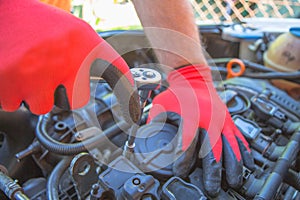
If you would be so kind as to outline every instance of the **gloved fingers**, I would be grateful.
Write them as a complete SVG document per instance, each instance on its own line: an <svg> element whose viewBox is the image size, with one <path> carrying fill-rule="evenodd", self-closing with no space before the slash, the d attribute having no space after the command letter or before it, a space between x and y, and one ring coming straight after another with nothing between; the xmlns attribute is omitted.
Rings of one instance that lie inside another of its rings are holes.
<svg viewBox="0 0 300 200"><path fill-rule="evenodd" d="M238 161L242 160L240 151L239 146L236 139L236 134L238 130L235 126L229 114L226 120L226 123L223 128L222 135L223 136L227 139L226 140L230 146L237 160Z"/></svg>
<svg viewBox="0 0 300 200"><path fill-rule="evenodd" d="M168 90L165 91L161 93L153 99L152 106L152 107L150 110L149 115L147 121L147 123L149 123L160 114L170 112L179 113L180 109L179 103L177 99L175 94ZM163 120L163 118L167 118L167 115L159 117L159 120ZM169 100L169 104L165 104L167 98ZM179 110L174 110L174 108L177 109Z"/></svg>
<svg viewBox="0 0 300 200"><path fill-rule="evenodd" d="M183 121L180 115L174 112L164 112L159 114L154 118L152 119L150 123L168 123L173 125L177 127L177 134L174 141L176 143L175 146L173 169L173 171L174 175L182 178L186 178L188 175L191 169L195 163L197 158L196 150L196 146L198 142L198 133L197 133L195 138L191 143L188 148L184 151L183 152L182 145L182 131Z"/></svg>
<svg viewBox="0 0 300 200"><path fill-rule="evenodd" d="M1 80L0 89L0 109L1 107L4 111L8 111L11 112L16 110L19 108L22 101L23 100L21 91L20 90L20 85L14 81L7 79L8 75L4 73L0 70L0 82Z"/></svg>
<svg viewBox="0 0 300 200"><path fill-rule="evenodd" d="M65 81L61 84L66 88L66 92L68 99L69 104L71 109L76 109L82 107L89 101L90 95L90 89L89 85L90 85L89 75L89 71L90 70L85 67L83 67L78 70L77 74L72 76L68 77L68 80Z"/></svg>
<svg viewBox="0 0 300 200"><path fill-rule="evenodd" d="M199 127L199 117L200 113L198 112L199 106L197 105L198 101L196 97L196 94L194 90L190 90L185 87L171 88L169 87L168 89L154 98L153 102L153 106L150 111L149 116L147 121L149 122L159 114L166 112L172 112L180 114L183 120L182 121L183 124L182 129L182 150L185 151L190 145L194 139Z"/></svg>
<svg viewBox="0 0 300 200"><path fill-rule="evenodd" d="M209 133L204 129L199 129L200 131L201 147L199 151L198 157L200 158L204 158L206 155L212 151L214 158L215 156L216 162L220 162L222 155L222 142L221 135L219 135L215 138L212 138L211 134ZM213 137L215 137L214 135Z"/></svg>
<svg viewBox="0 0 300 200"><path fill-rule="evenodd" d="M25 101L29 107L29 110L33 113L39 115L48 113L53 107L54 103L54 89L48 89L50 90L45 90L35 91L35 93L31 95L28 96L25 100Z"/></svg>
<svg viewBox="0 0 300 200"><path fill-rule="evenodd" d="M197 146L198 142L198 133L197 133L195 138L190 145L185 151L182 151L181 145L179 144L175 150L175 155L174 157L175 161L173 164L173 171L174 175L182 178L186 178L189 174L191 169L194 165L197 159L197 154L198 150ZM177 143L181 143L181 139L177 139ZM181 138L180 135L177 135L178 138Z"/></svg>
<svg viewBox="0 0 300 200"><path fill-rule="evenodd" d="M4 109L3 110L11 112L16 110L20 107L21 101L21 99L13 98L9 98L11 99L1 99L0 102L0 108Z"/></svg>
<svg viewBox="0 0 300 200"><path fill-rule="evenodd" d="M199 152L199 158L202 158L203 178L204 187L206 191L209 196L214 197L218 196L221 186L222 164L222 141L220 136L218 140L214 147L211 146L209 136L206 130L202 129L201 130L200 134L201 144L201 148ZM216 157L217 155L218 159L217 161Z"/></svg>
<svg viewBox="0 0 300 200"><path fill-rule="evenodd" d="M216 162L216 160L214 156L212 151L211 151L202 159L203 175L204 186L205 190L209 196L214 197L218 196L220 192L221 186L222 165L222 157L219 162Z"/></svg>
<svg viewBox="0 0 300 200"><path fill-rule="evenodd" d="M243 163L242 159L238 160L233 150L231 145L227 139L226 137L222 136L223 144L223 149L224 165L226 176L227 183L228 183L230 187L237 188L241 186L242 184L242 180L243 176L242 175ZM234 139L235 141L235 143L237 143L236 139Z"/></svg>
<svg viewBox="0 0 300 200"><path fill-rule="evenodd" d="M254 170L255 168L254 160L251 152L249 152L247 148L246 148L244 144L241 140L241 139L237 137L237 139L240 151L242 156L243 162L246 167L251 170Z"/></svg>

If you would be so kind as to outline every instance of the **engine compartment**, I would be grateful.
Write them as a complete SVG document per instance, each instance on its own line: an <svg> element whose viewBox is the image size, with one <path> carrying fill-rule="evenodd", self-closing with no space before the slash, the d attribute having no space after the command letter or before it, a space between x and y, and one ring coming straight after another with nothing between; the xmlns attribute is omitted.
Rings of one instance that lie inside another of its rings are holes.
<svg viewBox="0 0 300 200"><path fill-rule="evenodd" d="M91 101L83 108L71 112L56 107L49 113L43 116L34 116L24 107L13 113L0 112L0 181L6 190L0 193L0 199L17 199L15 194L21 190L31 200L52 199L70 200L77 199L88 199L92 200L109 199L140 199L144 200L157 199L169 200L178 199L213 199L206 195L203 186L201 162L200 158L195 157L193 167L189 174L188 178L184 179L174 176L172 170L174 147L171 141L176 137L177 127L170 124L163 124L155 123L146 125L147 116L153 97L162 92L166 87L155 89L147 102L141 121L142 126L138 129L134 150L134 156L124 154L124 148L131 126L124 121L117 98L107 82L100 78L91 80ZM239 57L240 42L223 40L220 27L213 27L201 27L201 33L208 47L208 53L215 56L210 61L215 64L212 69L215 85L221 97L226 104L236 125L248 141L254 157L255 165L255 171L244 167L243 172L243 186L237 189L230 188L224 179L220 196L214 199L237 199L241 200L250 199L300 199L300 162L299 158L300 142L300 102L285 92L271 84L267 78L249 77L256 72L268 73L268 70L262 71L261 60L257 59L257 62L244 61L248 67L248 77L238 77L225 80L227 58ZM142 31L120 34L115 32L101 33L117 50L132 44L136 45L133 51L127 51L123 56L131 67L146 66L158 70L154 64L156 59L151 49L144 48L146 41ZM260 58L260 50L254 53ZM27 199L20 194L19 199ZM162 73L163 82L166 78Z"/></svg>

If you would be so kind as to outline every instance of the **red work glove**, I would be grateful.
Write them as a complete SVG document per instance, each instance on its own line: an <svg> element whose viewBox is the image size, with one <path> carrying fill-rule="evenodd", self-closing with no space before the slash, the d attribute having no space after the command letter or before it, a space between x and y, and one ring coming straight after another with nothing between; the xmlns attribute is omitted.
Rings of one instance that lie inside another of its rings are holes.
<svg viewBox="0 0 300 200"><path fill-rule="evenodd" d="M246 166L253 167L253 160L250 154L250 150L246 141L234 124L228 111L225 105L219 97L214 87L210 71L207 66L191 66L193 65L180 68L171 72L168 76L169 88L154 99L152 108L149 115L149 120L161 120L161 113L167 113L167 120L177 123L181 130L181 139L178 150L185 152L173 165L173 172L178 176L186 176L189 172L193 158L197 155L195 151L195 144L199 135L203 142L199 153L202 157L204 187L209 195L216 196L220 191L222 164L226 171L226 178L229 185L234 188L241 186L243 159ZM174 117L175 112L181 119Z"/></svg>
<svg viewBox="0 0 300 200"><path fill-rule="evenodd" d="M5 0L0 3L0 82L0 104L3 110L12 111L17 110L23 100L29 105L31 111L36 114L43 114L50 111L54 102L54 92L59 85L63 85L66 89L66 91L71 108L77 108L86 104L89 98L89 77L91 64L97 59L104 61L113 65L120 74L124 74L129 72L128 66L114 50L86 23L70 14L59 9L34 0Z"/></svg>

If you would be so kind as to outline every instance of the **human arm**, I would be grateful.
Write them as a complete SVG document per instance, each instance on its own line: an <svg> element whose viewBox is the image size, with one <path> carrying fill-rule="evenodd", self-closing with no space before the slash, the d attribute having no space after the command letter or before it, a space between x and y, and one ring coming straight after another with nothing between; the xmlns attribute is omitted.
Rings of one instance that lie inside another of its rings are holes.
<svg viewBox="0 0 300 200"><path fill-rule="evenodd" d="M200 41L198 29L195 23L192 9L190 5L189 1L175 0L166 0L162 1L156 0L151 1L143 0L134 0L133 2L146 34L151 44L151 46L154 50L159 61L165 71L169 71L168 67L174 68L192 63L202 64L206 64L206 61L202 51L202 47Z"/></svg>
<svg viewBox="0 0 300 200"><path fill-rule="evenodd" d="M204 56L202 49L197 26L195 25L193 13L189 1L175 0L167 0L163 1L155 0L151 1L143 0L134 0L135 7L140 18L146 34L150 42L151 46L154 50L163 70L168 74L168 78L169 88L164 92L158 95L153 101L153 105L149 115L150 120L155 120L162 113L167 113L167 118L175 113L181 117L177 125L182 128L182 139L179 151L181 150L186 152L185 158L180 158L174 163L173 170L176 176L186 176L191 166L187 166L191 161L194 154L195 141L202 140L202 146L199 155L202 159L204 186L208 194L212 196L218 195L220 188L222 167L226 168L226 179L230 186L236 188L241 185L242 177L242 166L244 161L246 165L251 167L252 161L250 154L250 150L246 141L234 124L226 107L219 97L214 87L211 73Z"/></svg>

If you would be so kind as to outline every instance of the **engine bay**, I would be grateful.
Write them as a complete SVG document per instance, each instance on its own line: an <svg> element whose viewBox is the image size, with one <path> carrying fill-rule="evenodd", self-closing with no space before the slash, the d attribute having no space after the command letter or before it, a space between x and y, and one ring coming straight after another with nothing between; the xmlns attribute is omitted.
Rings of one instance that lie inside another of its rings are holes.
<svg viewBox="0 0 300 200"><path fill-rule="evenodd" d="M299 157L300 143L300 104L299 99L273 85L270 80L280 78L299 84L299 71L296 78L277 74L262 65L262 55L271 35L266 34L262 43L256 47L254 54L256 61L241 59L246 66L246 71L243 76L226 79L227 71L226 64L233 58L241 57L241 41L224 39L222 27L218 26L200 27L209 55L212 72L219 95L226 104L234 122L249 143L255 161L255 170L243 167L243 186L237 189L230 188L223 179L221 194L216 198L208 197L203 187L201 158L195 157L193 167L186 179L175 176L172 171L174 148L172 142L178 130L174 125L156 123L146 124L147 117L153 97L165 90L167 86L155 87L147 99L141 118L141 125L137 130L134 149L134 156L124 153L129 130L136 128L125 122L118 100L109 84L99 77L91 79L91 101L83 108L71 111L56 107L48 114L41 116L34 116L24 107L13 113L0 112L0 184L1 188L0 199L30 199L34 200L53 199L68 200L83 199L98 200L102 199L133 200L218 199L240 200L253 199L276 199L293 200L300 199L300 161ZM112 32L100 33L118 50L122 51L122 47L134 46L133 51L127 51L122 55L130 67L142 70L146 68L158 71L161 75L162 83L166 82L164 74L152 63L157 63L152 49L142 48L146 42L145 36L142 31L120 32Z"/></svg>

